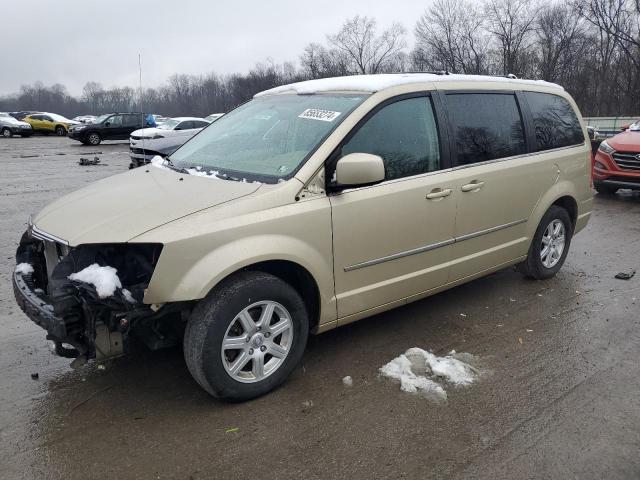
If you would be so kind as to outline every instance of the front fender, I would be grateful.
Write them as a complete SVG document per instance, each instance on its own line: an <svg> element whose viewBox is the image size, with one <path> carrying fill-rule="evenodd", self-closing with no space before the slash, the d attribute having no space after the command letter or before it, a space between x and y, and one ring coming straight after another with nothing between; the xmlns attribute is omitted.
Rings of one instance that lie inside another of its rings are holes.
<svg viewBox="0 0 640 480"><path fill-rule="evenodd" d="M144 303L149 304L197 300L203 298L221 281L232 273L257 263L272 260L282 260L295 263L306 269L316 281L320 295L320 323L335 320L335 298L332 281L333 275L331 259L313 246L295 237L272 234L266 234L246 237L219 246L190 264L186 255L182 254L180 245L166 244L144 298Z"/></svg>

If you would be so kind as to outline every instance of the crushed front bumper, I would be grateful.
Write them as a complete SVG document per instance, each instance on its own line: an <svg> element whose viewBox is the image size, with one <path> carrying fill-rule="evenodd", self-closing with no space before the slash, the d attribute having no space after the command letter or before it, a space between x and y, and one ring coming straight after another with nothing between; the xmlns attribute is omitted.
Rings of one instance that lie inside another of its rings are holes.
<svg viewBox="0 0 640 480"><path fill-rule="evenodd" d="M54 307L42 299L29 285L26 276L18 272L14 272L13 277L13 286L15 299L22 311L35 323L47 331L52 339L60 341L67 337L67 333L66 325L63 319L56 316L54 312Z"/></svg>

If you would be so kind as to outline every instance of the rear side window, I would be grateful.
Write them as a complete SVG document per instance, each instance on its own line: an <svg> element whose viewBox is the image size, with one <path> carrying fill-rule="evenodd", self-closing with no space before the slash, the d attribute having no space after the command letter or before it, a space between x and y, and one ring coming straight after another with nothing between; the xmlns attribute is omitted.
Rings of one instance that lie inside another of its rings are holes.
<svg viewBox="0 0 640 480"><path fill-rule="evenodd" d="M191 121L184 121L182 122L176 126L175 130L186 130L194 128L193 126L193 122Z"/></svg>
<svg viewBox="0 0 640 480"><path fill-rule="evenodd" d="M582 144L585 140L581 125L575 112L567 100L557 95L534 92L525 92L525 97L532 115L535 129L536 143L536 151L539 151Z"/></svg>
<svg viewBox="0 0 640 480"><path fill-rule="evenodd" d="M365 123L342 148L342 156L352 153L367 153L382 156L385 166L385 180L400 178L428 172L440 169L440 153L437 129L430 97L417 97L398 101L382 108L370 118Z"/></svg>
<svg viewBox="0 0 640 480"><path fill-rule="evenodd" d="M142 123L141 122L141 116L136 114L131 114L127 115L123 115L123 126L134 127L132 126L137 126Z"/></svg>
<svg viewBox="0 0 640 480"><path fill-rule="evenodd" d="M209 123L205 121L193 121L193 125L192 128L203 128L209 125Z"/></svg>
<svg viewBox="0 0 640 480"><path fill-rule="evenodd" d="M458 165L465 165L522 154L526 152L524 130L521 116L515 96L511 94L473 93L462 93L460 94L447 94L446 99L450 125L456 148L455 155Z"/></svg>

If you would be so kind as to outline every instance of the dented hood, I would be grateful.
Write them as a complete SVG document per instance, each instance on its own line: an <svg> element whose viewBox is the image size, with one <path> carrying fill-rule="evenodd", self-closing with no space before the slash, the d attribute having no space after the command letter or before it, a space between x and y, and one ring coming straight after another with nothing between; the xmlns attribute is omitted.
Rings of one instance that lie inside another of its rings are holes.
<svg viewBox="0 0 640 480"><path fill-rule="evenodd" d="M113 243L126 242L143 233L189 214L251 194L260 188L260 184L246 183L195 176L150 165L101 180L63 197L44 208L33 220L34 225L40 230L66 241L72 246L89 243Z"/></svg>

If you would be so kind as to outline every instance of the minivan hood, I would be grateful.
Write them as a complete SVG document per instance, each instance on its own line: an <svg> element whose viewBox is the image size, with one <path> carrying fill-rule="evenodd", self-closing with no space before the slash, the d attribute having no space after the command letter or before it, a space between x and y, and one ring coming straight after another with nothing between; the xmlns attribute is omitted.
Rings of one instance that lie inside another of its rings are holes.
<svg viewBox="0 0 640 480"><path fill-rule="evenodd" d="M616 150L626 152L640 152L640 131L629 131L627 130L610 138L606 139L607 143Z"/></svg>
<svg viewBox="0 0 640 480"><path fill-rule="evenodd" d="M126 242L143 233L182 217L253 193L261 187L259 183L245 183L184 174L151 165L106 178L63 197L47 206L33 219L33 223L38 229L69 242L71 246L89 243L115 243Z"/></svg>

